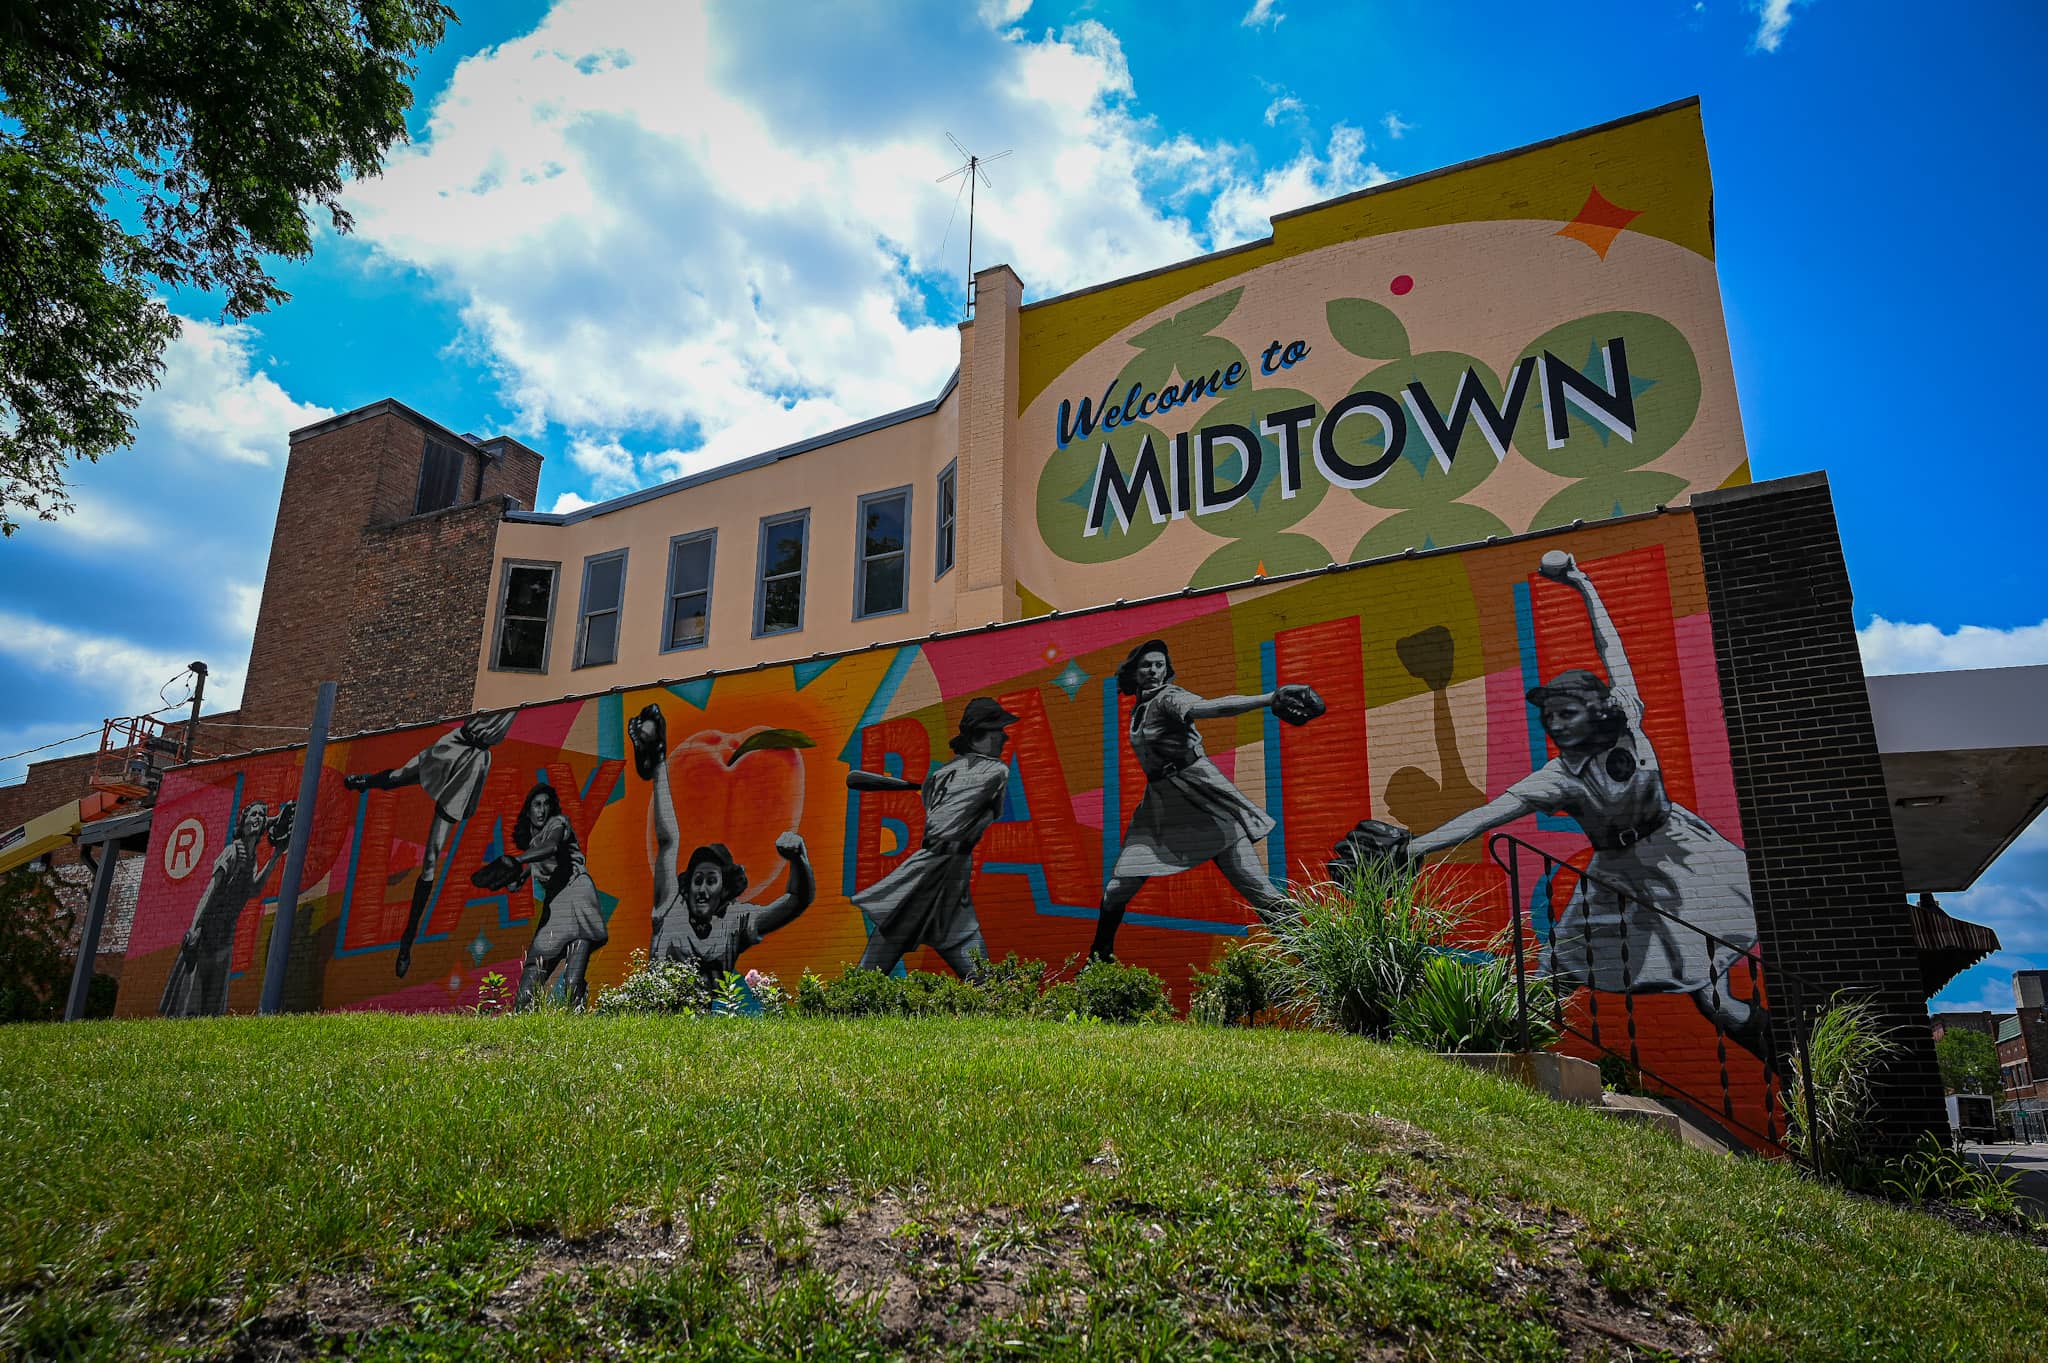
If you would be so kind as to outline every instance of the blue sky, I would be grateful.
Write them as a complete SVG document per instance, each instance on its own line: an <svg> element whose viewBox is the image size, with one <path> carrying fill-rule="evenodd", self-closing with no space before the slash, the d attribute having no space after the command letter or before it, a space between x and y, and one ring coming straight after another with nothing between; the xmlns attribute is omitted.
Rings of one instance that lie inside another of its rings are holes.
<svg viewBox="0 0 2048 1363"><path fill-rule="evenodd" d="M1268 214L1699 94L1714 168L1720 274L1749 446L1758 478L1826 468L1834 486L1870 671L2048 662L2048 599L2030 548L2048 478L2020 416L2041 388L2035 338L2048 298L2038 247L2048 196L2034 170L2048 129L2035 88L2048 20L2035 4L1906 5L1838 0L1593 0L1567 8L1409 3L1026 4L1021 0L837 7L643 2L471 4L419 73L410 147L350 196L359 229L278 272L293 301L245 326L227 326L206 296L171 296L186 324L131 450L78 473L78 515L0 543L0 755L61 739L143 706L192 657L210 661L223 704L239 693L289 428L391 395L459 430L514 433L546 453L542 508L594 501L928 397L954 364L965 224L953 218L948 130L983 154L1011 148L980 208L976 262L1009 261L1040 297L1266 234ZM2048 963L2048 826L2029 833L1953 910L1995 925L2010 949L1944 992L1945 1006L2010 1006L2007 972ZM0 781L18 780L27 759L0 761Z"/></svg>

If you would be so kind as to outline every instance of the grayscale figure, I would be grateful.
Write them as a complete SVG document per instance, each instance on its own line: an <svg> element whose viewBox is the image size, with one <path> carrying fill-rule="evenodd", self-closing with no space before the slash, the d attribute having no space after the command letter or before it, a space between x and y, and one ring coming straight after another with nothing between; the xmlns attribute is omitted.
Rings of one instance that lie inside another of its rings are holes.
<svg viewBox="0 0 2048 1363"><path fill-rule="evenodd" d="M1757 930L1745 855L1697 814L1669 800L1656 753L1643 732L1643 704L1619 635L1593 584L1569 553L1545 553L1538 571L1578 591L1587 607L1597 654L1610 679L1572 668L1526 693L1559 755L1491 801L1408 841L1404 853L1414 859L1448 849L1535 812L1562 813L1576 819L1595 851L1552 931L1544 963L1558 981L1608 992L1685 993L1730 1039L1761 1056L1764 1014L1758 1005L1729 996L1729 968L1757 946ZM1673 923L1663 913L1712 934L1718 943Z"/></svg>
<svg viewBox="0 0 2048 1363"><path fill-rule="evenodd" d="M440 872L443 853L456 828L475 812L491 763L491 750L507 736L517 714L513 711L475 714L397 769L346 775L343 784L352 791L387 790L418 784L434 802L435 808L413 892L407 923L399 943L394 968L398 978L408 974L414 944Z"/></svg>
<svg viewBox="0 0 2048 1363"><path fill-rule="evenodd" d="M532 874L543 906L522 966L514 1010L525 1010L545 991L557 967L563 968L568 1003L581 1008L587 997L586 971L590 955L608 942L608 930L596 887L573 829L552 786L542 781L528 791L512 833L517 853L506 853L483 867L471 878L481 889L514 890Z"/></svg>
<svg viewBox="0 0 2048 1363"><path fill-rule="evenodd" d="M974 851L981 837L1000 815L1010 767L1001 757L1009 726L1020 719L991 698L975 697L966 705L957 734L948 742L956 757L931 771L920 786L886 774L854 771L846 778L850 790L918 790L927 811L921 846L885 876L852 898L873 923L873 931L859 967L893 973L905 954L929 944L962 979L971 978L988 955L970 893Z"/></svg>
<svg viewBox="0 0 2048 1363"><path fill-rule="evenodd" d="M294 803L284 802L274 819L263 801L251 801L236 818L236 834L217 857L174 962L160 1002L161 1017L217 1016L226 1012L233 942L240 917L252 896L259 895L282 846L289 841ZM258 845L267 839L273 851L267 858L261 855Z"/></svg>
<svg viewBox="0 0 2048 1363"><path fill-rule="evenodd" d="M1274 819L1240 792L1208 758L1195 723L1269 708L1286 723L1305 724L1324 713L1324 704L1312 687L1286 684L1269 693L1202 698L1172 683L1176 675L1166 643L1155 638L1135 648L1117 670L1119 691L1138 698L1128 725L1128 740L1147 780L1145 795L1134 812L1103 896L1090 956L1113 959L1116 936L1129 903L1149 877L1179 874L1211 860L1264 922L1283 911L1288 900L1272 886L1255 846L1274 828Z"/></svg>
<svg viewBox="0 0 2048 1363"><path fill-rule="evenodd" d="M741 954L801 915L815 899L815 877L803 839L793 830L777 837L776 851L789 864L789 889L765 905L739 903L748 885L747 873L722 842L695 847L678 878L676 856L682 840L669 783L665 721L657 705L650 704L628 723L628 737L640 776L652 780L656 841L650 958L695 964L707 985L716 986L728 972L735 972Z"/></svg>

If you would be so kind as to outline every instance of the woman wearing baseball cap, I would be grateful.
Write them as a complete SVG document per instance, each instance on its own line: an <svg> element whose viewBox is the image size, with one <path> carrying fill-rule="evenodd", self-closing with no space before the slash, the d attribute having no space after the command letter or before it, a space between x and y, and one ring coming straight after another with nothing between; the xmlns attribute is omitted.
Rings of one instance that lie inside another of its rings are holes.
<svg viewBox="0 0 2048 1363"><path fill-rule="evenodd" d="M1726 1035L1760 1057L1764 1052L1762 1008L1728 994L1730 968L1757 947L1756 921L1744 854L1697 814L1670 801L1657 757L1643 730L1643 705L1619 635L1590 579L1568 553L1546 553L1539 571L1577 591L1585 601L1599 658L1611 681L1585 669L1569 669L1525 693L1559 755L1490 802L1411 840L1413 858L1448 849L1532 813L1563 813L1575 819L1595 849L1589 864L1552 929L1545 964L1560 981L1608 992L1685 993Z"/></svg>

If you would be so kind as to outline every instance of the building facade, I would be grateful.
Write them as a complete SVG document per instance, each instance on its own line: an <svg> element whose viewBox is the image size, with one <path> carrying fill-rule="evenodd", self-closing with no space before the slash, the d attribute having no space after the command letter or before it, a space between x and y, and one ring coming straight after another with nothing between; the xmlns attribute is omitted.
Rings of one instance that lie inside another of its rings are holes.
<svg viewBox="0 0 2048 1363"><path fill-rule="evenodd" d="M718 470L561 515L534 511L540 456L514 441L461 436L391 401L296 432L242 718L302 724L318 680L342 682L336 733L320 771L287 976L291 1008L466 1007L486 974L612 984L639 950L725 969L970 968L975 949L1061 961L1104 950L1159 971L1176 996L1287 889L1404 830L1435 883L1467 904L1466 945L1513 944L1563 986L1575 1045L1615 1050L1743 1139L1768 1148L1782 1136L1781 1029L1845 988L1874 998L1896 1022L1923 1021L1927 986L1855 637L1852 599L1824 476L1751 484L1713 261L1711 187L1696 102L1284 215L1269 240L1028 306L1008 266L981 272L956 374L927 403ZM265 823L300 788L305 750L291 746L187 765L160 792L119 1007L132 1015L253 1009L276 888ZM1886 1076L1885 1104L1902 1133L1941 1123L1940 1084L1924 1025Z"/></svg>

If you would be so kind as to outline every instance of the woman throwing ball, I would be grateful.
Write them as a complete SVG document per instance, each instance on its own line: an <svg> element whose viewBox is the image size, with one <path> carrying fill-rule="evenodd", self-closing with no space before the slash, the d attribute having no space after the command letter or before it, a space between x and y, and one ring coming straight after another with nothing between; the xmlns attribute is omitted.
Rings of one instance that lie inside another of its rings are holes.
<svg viewBox="0 0 2048 1363"><path fill-rule="evenodd" d="M1643 704L1617 630L1590 579L1567 552L1550 551L1540 561L1539 572L1579 592L1588 612L1597 655L1609 678L1572 668L1526 693L1559 755L1488 803L1412 839L1407 850L1415 858L1452 848L1493 829L1534 813L1564 813L1578 822L1595 851L1551 933L1545 964L1560 981L1606 992L1685 993L1731 1040L1762 1056L1764 1012L1756 1004L1729 997L1729 968L1758 944L1745 855L1696 814L1669 799L1656 753L1643 732Z"/></svg>

